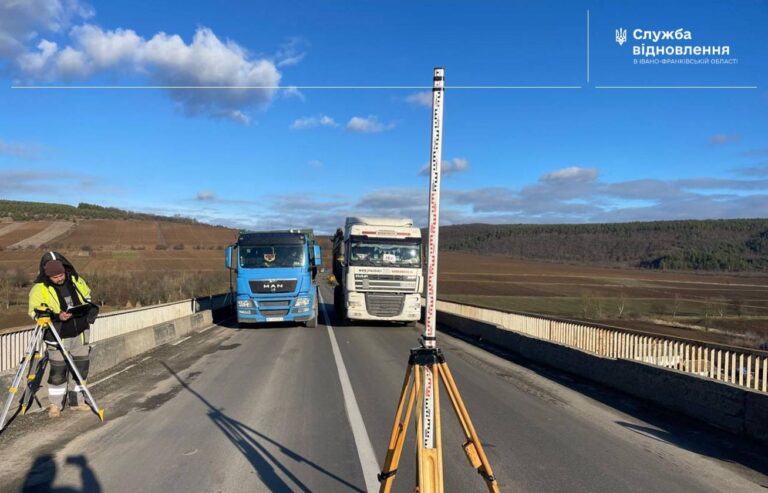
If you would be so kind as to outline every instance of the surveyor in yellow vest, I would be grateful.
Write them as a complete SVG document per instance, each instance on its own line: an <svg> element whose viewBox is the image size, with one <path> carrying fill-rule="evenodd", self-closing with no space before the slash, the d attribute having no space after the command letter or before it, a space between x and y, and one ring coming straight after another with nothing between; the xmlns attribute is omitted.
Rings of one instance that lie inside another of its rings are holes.
<svg viewBox="0 0 768 493"><path fill-rule="evenodd" d="M39 275L29 294L29 315L34 318L36 309L43 306L50 310L53 325L59 334L65 350L69 352L78 371L85 381L88 375L90 346L90 325L95 319L99 309L90 303L91 291L84 279L78 275L73 266L62 255L50 251L42 257ZM48 329L44 335L50 367L48 382L49 407L48 412L50 417L58 417L69 395L69 402L76 410L87 411L92 410L85 402L85 395L82 388L71 373L65 358L52 333ZM85 313L75 314L67 312L71 308L89 303L92 307Z"/></svg>

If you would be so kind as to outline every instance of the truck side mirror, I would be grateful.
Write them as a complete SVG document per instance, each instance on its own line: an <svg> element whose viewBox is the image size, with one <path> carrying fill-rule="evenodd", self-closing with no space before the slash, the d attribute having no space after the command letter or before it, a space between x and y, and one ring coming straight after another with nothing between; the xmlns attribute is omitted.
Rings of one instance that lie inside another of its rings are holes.
<svg viewBox="0 0 768 493"><path fill-rule="evenodd" d="M314 245L314 266L318 267L322 264L321 251L320 246L318 245Z"/></svg>
<svg viewBox="0 0 768 493"><path fill-rule="evenodd" d="M225 265L228 269L232 270L232 259L233 247L232 245L228 245L225 250Z"/></svg>

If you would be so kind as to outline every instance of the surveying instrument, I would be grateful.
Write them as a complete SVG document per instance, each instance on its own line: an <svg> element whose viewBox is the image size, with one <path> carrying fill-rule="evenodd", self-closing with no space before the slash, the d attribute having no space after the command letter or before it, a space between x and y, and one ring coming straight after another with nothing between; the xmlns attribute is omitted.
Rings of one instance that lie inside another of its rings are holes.
<svg viewBox="0 0 768 493"><path fill-rule="evenodd" d="M427 280L427 292L424 334L420 338L420 347L411 349L405 377L396 412L383 469L379 475L380 493L390 492L397 471L408 426L414 406L421 409L416 418L417 448L417 484L414 493L444 493L443 477L439 383L442 381L466 439L462 447L472 467L480 474L491 493L500 493L496 479L442 352L437 346L435 329L439 220L439 204L444 90L444 68L435 68L433 78L432 129L430 166L429 225Z"/></svg>
<svg viewBox="0 0 768 493"><path fill-rule="evenodd" d="M104 419L104 410L99 408L74 362L70 354L66 349L59 334L52 322L52 313L48 307L44 305L35 309L36 326L28 343L26 352L14 377L0 418L0 430L4 430L7 416L29 365L29 373L26 379L27 385L20 399L21 412L23 416L31 404L44 372L47 359L43 360L43 342L45 330L50 330L72 373L76 378L78 383L85 394L90 405L103 423Z"/></svg>

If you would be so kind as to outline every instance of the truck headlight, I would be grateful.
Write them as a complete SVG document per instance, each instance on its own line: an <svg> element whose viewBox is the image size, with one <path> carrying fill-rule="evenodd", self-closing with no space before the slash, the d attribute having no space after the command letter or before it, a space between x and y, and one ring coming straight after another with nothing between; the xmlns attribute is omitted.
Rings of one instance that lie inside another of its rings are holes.
<svg viewBox="0 0 768 493"><path fill-rule="evenodd" d="M298 297L294 305L294 307L304 307L309 306L310 299L307 297Z"/></svg>
<svg viewBox="0 0 768 493"><path fill-rule="evenodd" d="M255 306L253 300L249 299L245 299L241 300L238 300L237 303L238 308L252 308Z"/></svg>

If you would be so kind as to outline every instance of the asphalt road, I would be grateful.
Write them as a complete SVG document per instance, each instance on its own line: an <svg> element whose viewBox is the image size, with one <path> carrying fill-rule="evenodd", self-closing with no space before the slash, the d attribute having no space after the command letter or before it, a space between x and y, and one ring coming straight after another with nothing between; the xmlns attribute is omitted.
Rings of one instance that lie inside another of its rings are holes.
<svg viewBox="0 0 768 493"><path fill-rule="evenodd" d="M322 324L315 329L284 326L243 330L217 325L174 346L167 345L112 370L120 373L91 387L107 412L104 425L93 416L67 410L56 421L39 412L16 420L0 437L1 491L208 492L271 491L335 492L363 491L375 484L376 463L383 460L410 348L417 344L418 328L381 325L341 326ZM439 341L504 492L768 491L768 460L760 447L659 412L638 401L546 369L503 358L441 333ZM442 401L445 485L448 492L486 491L481 478L470 467L460 448L463 438L444 393ZM393 491L413 492L415 457L412 426ZM336 324L330 302L324 320ZM329 288L322 286L324 300L331 300ZM334 340L341 358L334 357ZM92 377L94 383L110 375Z"/></svg>

